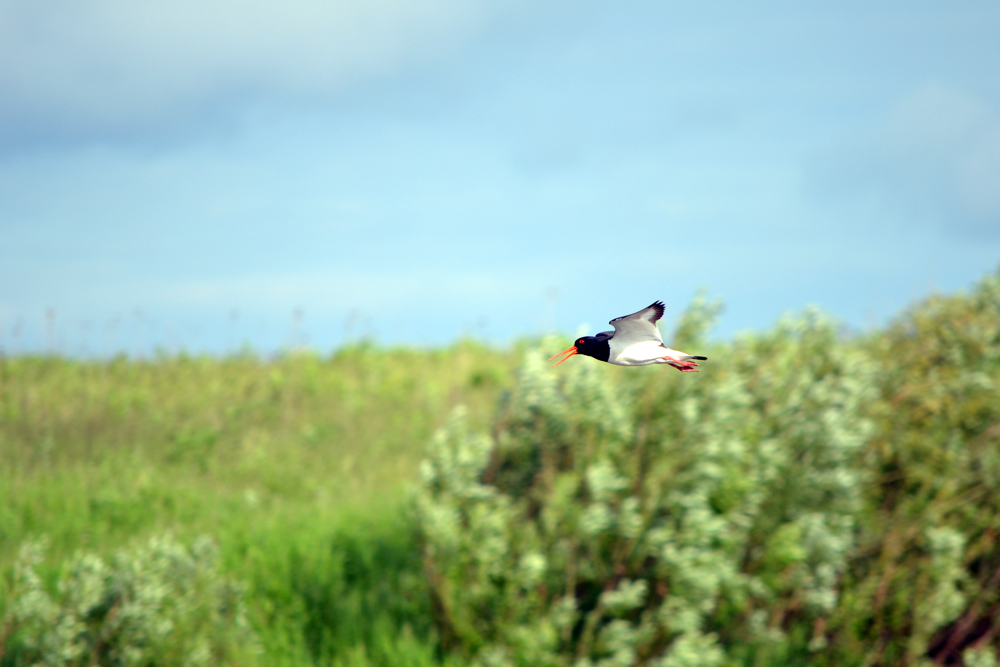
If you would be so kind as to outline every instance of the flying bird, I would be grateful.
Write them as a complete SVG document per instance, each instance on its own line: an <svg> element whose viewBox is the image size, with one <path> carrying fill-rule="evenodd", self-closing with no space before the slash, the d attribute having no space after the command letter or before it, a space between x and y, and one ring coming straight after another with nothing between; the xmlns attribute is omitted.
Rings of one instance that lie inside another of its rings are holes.
<svg viewBox="0 0 1000 667"><path fill-rule="evenodd" d="M694 368L699 366L695 361L707 360L705 356L696 356L668 348L664 345L656 323L664 314L664 303L657 301L638 312L611 320L614 330L580 338L569 348L550 358L550 360L566 355L553 366L559 365L574 355L580 354L613 364L624 366L641 366L653 364L668 364L683 372L697 372Z"/></svg>

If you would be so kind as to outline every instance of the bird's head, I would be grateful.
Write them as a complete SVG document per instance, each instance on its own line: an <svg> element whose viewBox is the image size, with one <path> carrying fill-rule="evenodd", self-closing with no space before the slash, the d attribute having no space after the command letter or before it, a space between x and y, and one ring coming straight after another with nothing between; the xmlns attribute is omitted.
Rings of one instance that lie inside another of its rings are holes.
<svg viewBox="0 0 1000 667"><path fill-rule="evenodd" d="M554 366L561 364L572 356L579 354L596 358L607 361L607 355L606 353L607 343L593 336L584 336L576 340L573 346L550 358L550 360L562 357Z"/></svg>

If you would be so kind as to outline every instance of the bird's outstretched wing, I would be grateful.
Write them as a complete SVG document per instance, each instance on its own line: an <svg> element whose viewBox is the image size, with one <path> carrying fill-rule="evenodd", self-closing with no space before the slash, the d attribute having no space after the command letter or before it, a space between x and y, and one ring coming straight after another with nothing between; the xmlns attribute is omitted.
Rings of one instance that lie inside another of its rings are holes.
<svg viewBox="0 0 1000 667"><path fill-rule="evenodd" d="M615 339L622 347L646 341L655 341L662 344L662 338L656 323L664 314L664 304L658 300L646 308L632 314L616 318L609 322L615 329Z"/></svg>

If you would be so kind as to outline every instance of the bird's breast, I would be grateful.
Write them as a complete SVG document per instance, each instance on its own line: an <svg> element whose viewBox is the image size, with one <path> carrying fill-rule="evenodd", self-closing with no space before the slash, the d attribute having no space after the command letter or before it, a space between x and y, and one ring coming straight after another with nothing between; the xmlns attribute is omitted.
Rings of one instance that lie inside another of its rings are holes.
<svg viewBox="0 0 1000 667"><path fill-rule="evenodd" d="M624 366L639 366L657 363L666 353L662 344L655 341L644 341L627 345L616 345L612 338L610 348L609 363Z"/></svg>

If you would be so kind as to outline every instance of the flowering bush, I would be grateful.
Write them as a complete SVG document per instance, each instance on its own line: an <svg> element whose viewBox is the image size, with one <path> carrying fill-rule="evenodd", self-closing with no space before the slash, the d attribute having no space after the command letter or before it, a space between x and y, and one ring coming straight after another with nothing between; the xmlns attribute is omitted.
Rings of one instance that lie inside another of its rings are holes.
<svg viewBox="0 0 1000 667"><path fill-rule="evenodd" d="M623 370L585 360L551 369L540 350L528 356L489 436L470 432L460 411L430 447L418 503L428 577L443 645L477 665L678 666L825 664L832 665L995 664L1000 633L1000 363L1000 279L988 276L971 294L930 298L881 333L849 338L819 312L781 321L770 333L744 336L711 350L699 376L676 376L655 368ZM697 302L678 327L684 346L695 344L711 322L712 306Z"/></svg>
<svg viewBox="0 0 1000 667"><path fill-rule="evenodd" d="M823 647L822 623L838 605L838 579L844 571L860 505L861 451L872 431L872 421L858 416L874 397L870 360L863 351L838 344L834 325L816 313L784 322L770 335L739 340L718 364L694 380L644 369L630 375L586 361L553 371L538 352L528 357L491 438L467 432L460 412L435 441L423 469L424 491L419 499L430 579L437 602L438 620L445 643L482 665L723 665L729 647L781 645L790 624L807 621L821 630L809 642L816 651ZM689 335L707 324L708 309L690 312L684 325Z"/></svg>
<svg viewBox="0 0 1000 667"><path fill-rule="evenodd" d="M36 569L43 555L38 543L24 545L14 571L0 637L2 665L102 666L195 665L233 664L241 656L253 652L253 637L244 618L242 589L221 577L215 565L215 546L207 539L198 540L188 549L167 538L155 538L140 548L118 554L110 563L89 553L79 555L62 571L55 596L46 590Z"/></svg>

